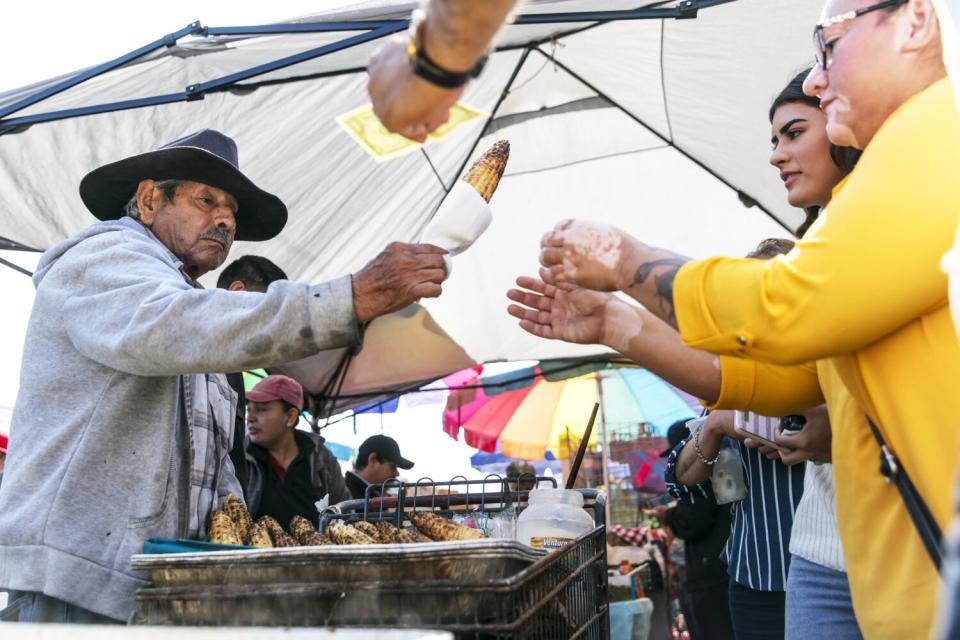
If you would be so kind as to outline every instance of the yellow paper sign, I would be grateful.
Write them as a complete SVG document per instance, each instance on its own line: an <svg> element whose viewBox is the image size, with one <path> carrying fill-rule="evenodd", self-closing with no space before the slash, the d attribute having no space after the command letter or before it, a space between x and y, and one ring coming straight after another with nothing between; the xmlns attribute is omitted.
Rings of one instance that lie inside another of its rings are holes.
<svg viewBox="0 0 960 640"><path fill-rule="evenodd" d="M378 162L383 162L410 152L424 146L397 134L391 133L383 126L374 113L371 104L360 108L337 117L337 121L352 138ZM450 110L449 121L428 136L426 144L441 140L465 123L486 116L487 114L461 103L456 103Z"/></svg>

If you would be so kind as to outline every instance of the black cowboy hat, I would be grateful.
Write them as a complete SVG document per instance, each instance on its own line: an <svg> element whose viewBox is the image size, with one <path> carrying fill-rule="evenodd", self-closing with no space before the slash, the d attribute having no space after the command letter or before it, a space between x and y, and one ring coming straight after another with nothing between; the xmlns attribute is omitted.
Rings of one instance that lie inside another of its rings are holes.
<svg viewBox="0 0 960 640"><path fill-rule="evenodd" d="M278 197L259 188L239 170L237 146L233 139L213 129L204 129L164 145L157 150L126 158L100 167L87 174L80 183L80 195L87 208L100 220L118 219L123 216L124 206L136 192L139 182L146 179L159 180L175 179L195 181L219 188L231 194L238 201L236 240L261 241L275 237L284 228L288 216L286 207Z"/></svg>

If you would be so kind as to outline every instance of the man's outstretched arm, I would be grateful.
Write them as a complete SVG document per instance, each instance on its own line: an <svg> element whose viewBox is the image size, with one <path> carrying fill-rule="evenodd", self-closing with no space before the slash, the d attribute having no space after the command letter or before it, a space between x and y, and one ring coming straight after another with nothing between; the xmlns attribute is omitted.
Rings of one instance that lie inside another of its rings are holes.
<svg viewBox="0 0 960 640"><path fill-rule="evenodd" d="M408 49L411 42L411 34L392 38L372 58L368 66L369 79L368 88L376 114L387 129L422 143L428 134L447 121L450 108L462 94L464 87L447 88L434 84L415 74L409 60ZM450 73L464 73L472 69L485 54L496 34L518 0L431 0L426 8L426 18L421 28L421 41L417 44L435 65Z"/></svg>

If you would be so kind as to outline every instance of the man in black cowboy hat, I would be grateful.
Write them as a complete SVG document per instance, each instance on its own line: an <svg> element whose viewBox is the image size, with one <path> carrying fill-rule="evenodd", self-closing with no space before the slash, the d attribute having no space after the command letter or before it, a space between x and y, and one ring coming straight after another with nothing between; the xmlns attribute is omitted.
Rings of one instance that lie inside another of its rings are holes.
<svg viewBox="0 0 960 640"><path fill-rule="evenodd" d="M2 620L78 622L126 621L133 612L135 590L148 584L145 575L129 570L130 559L150 537L204 538L208 514L227 493L241 494L229 456L236 396L220 372L272 366L329 349L359 344L362 323L441 292L444 250L426 245L391 244L360 272L317 285L277 281L264 294L202 289L196 279L223 263L234 240L267 240L280 233L288 212L279 198L259 188L239 170L235 142L217 131L203 130L147 153L102 166L82 179L79 195L101 221L46 251L33 277L37 290L24 349L20 392L10 431L18 445L8 460L0 497L0 589L11 590L10 607L0 614Z"/></svg>

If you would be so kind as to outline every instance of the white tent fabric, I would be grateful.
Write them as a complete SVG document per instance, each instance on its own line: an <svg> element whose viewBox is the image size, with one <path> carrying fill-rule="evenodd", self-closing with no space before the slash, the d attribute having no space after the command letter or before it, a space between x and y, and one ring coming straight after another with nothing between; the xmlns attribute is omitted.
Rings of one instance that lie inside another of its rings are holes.
<svg viewBox="0 0 960 640"><path fill-rule="evenodd" d="M802 217L786 205L782 186L769 165L768 103L797 70L812 60L811 32L821 1L798 0L773 6L763 0L738 0L701 9L696 19L510 25L504 30L482 76L469 87L461 102L491 117L468 121L442 140L387 162L375 162L335 120L367 104L363 66L380 42L376 40L233 83L228 90L206 93L201 100L181 101L185 88L366 32L358 30L299 34L189 37L0 119L0 237L41 250L95 221L77 197L78 180L93 167L148 149L202 127L220 129L238 140L242 170L289 205L291 220L277 239L264 243L238 243L232 255L257 254L273 259L295 280L318 281L358 270L390 241L415 241L467 162L502 137L511 141L512 158L491 206L495 221L469 252L457 257L442 297L371 324L362 350L348 368L340 391L345 395L383 391L428 380L475 362L601 355L602 348L544 341L524 334L505 312L505 291L517 275L536 273L539 237L559 219L573 216L615 224L653 244L668 246L694 256L743 254L763 238L787 235ZM413 4L383 0L291 22L306 23L405 18ZM314 394L326 390L342 354L333 351L286 367ZM535 0L524 5L523 14L632 9L637 0ZM159 96L168 103L115 110L22 126L22 117ZM0 110L59 81L55 79L0 96Z"/></svg>

